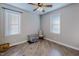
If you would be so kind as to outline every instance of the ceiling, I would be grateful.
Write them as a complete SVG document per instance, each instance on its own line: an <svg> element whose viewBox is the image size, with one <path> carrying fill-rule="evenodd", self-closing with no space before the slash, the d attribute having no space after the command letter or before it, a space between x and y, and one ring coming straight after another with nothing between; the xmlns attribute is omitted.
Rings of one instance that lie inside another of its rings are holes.
<svg viewBox="0 0 79 59"><path fill-rule="evenodd" d="M40 14L41 15L55 10L64 7L70 4L70 3L47 3L47 4L52 4L54 6L50 8L45 8L45 12L42 12L37 10L37 11L33 11L33 9L35 9L37 6L34 6L26 3L8 3L8 5L12 5L12 6L18 7L18 8L25 10L25 11L29 11L29 12L36 13L36 14ZM45 3L46 4L46 3Z"/></svg>

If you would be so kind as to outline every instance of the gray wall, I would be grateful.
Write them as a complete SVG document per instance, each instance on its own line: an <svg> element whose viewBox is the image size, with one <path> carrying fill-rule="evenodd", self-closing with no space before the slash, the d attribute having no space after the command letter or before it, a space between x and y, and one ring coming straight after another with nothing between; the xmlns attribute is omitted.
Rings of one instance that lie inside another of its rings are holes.
<svg viewBox="0 0 79 59"><path fill-rule="evenodd" d="M63 43L73 47L79 48L79 4L72 4L70 5L65 7L57 10L53 12L51 12L41 16L41 25L42 31L43 31L45 36L47 37L45 38L48 38L52 40L56 40L55 41ZM61 14L61 33L59 34L51 33L50 30L50 19L53 15L54 14Z"/></svg>
<svg viewBox="0 0 79 59"><path fill-rule="evenodd" d="M32 34L37 34L40 27L40 19L39 15L34 14L24 11L21 10L17 8L11 6L5 5L0 5L0 13L1 17L0 18L3 18L1 19L0 20L0 42L1 44L7 42L11 44L12 45L18 44L18 43L22 42L27 41L27 35ZM21 19L22 17L21 22L21 34L17 35L7 36L5 36L4 31L5 33L5 28L4 24L5 26L5 21L3 13L4 13L4 10L1 8L2 6L12 8L10 9L15 9L23 12L22 15ZM2 22L3 22L3 23L2 24Z"/></svg>

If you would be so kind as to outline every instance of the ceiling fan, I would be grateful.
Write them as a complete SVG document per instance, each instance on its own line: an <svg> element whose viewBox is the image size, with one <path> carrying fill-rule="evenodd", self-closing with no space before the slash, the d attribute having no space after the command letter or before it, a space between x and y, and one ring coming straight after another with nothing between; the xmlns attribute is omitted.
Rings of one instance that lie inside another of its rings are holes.
<svg viewBox="0 0 79 59"><path fill-rule="evenodd" d="M52 7L52 5L53 4L49 5L42 3L27 3L35 6L37 6L37 8L36 8L32 11L41 10L43 12L45 12L45 9L43 8L48 7Z"/></svg>

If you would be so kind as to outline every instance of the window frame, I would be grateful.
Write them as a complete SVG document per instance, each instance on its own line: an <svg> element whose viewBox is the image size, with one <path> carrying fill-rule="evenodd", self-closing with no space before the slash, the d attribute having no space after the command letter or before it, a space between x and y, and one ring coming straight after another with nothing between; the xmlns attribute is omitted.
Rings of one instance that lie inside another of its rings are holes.
<svg viewBox="0 0 79 59"><path fill-rule="evenodd" d="M4 14L5 18L5 36L17 35L21 33L21 13L9 10L5 9L5 14L4 12L5 16ZM18 22L17 26L18 30L16 34L16 32L12 34L12 32L10 33L11 28L9 27L13 27L12 26L17 24L11 24L11 22L9 18L7 17L14 14L14 15L18 15L16 17L18 16ZM8 15L9 14L11 15Z"/></svg>
<svg viewBox="0 0 79 59"><path fill-rule="evenodd" d="M60 25L61 21L61 14L54 14L52 15L54 16L52 17L50 17L50 31L51 33L60 34L60 27L61 23ZM55 24L52 22L54 22L53 18L54 19L53 17L55 17L59 17L59 24ZM58 31L54 31L54 25L58 25L59 29L58 27Z"/></svg>

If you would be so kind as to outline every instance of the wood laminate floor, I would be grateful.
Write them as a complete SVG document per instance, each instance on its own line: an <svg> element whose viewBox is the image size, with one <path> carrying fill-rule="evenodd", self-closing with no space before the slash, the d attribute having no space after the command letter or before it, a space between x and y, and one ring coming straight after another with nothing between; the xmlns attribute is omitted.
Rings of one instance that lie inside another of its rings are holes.
<svg viewBox="0 0 79 59"><path fill-rule="evenodd" d="M79 55L79 51L74 50L63 46L57 44L46 40L39 40L38 42L31 44L27 43L27 42L16 46L12 47L7 51L3 53L0 53L1 56L78 56Z"/></svg>

